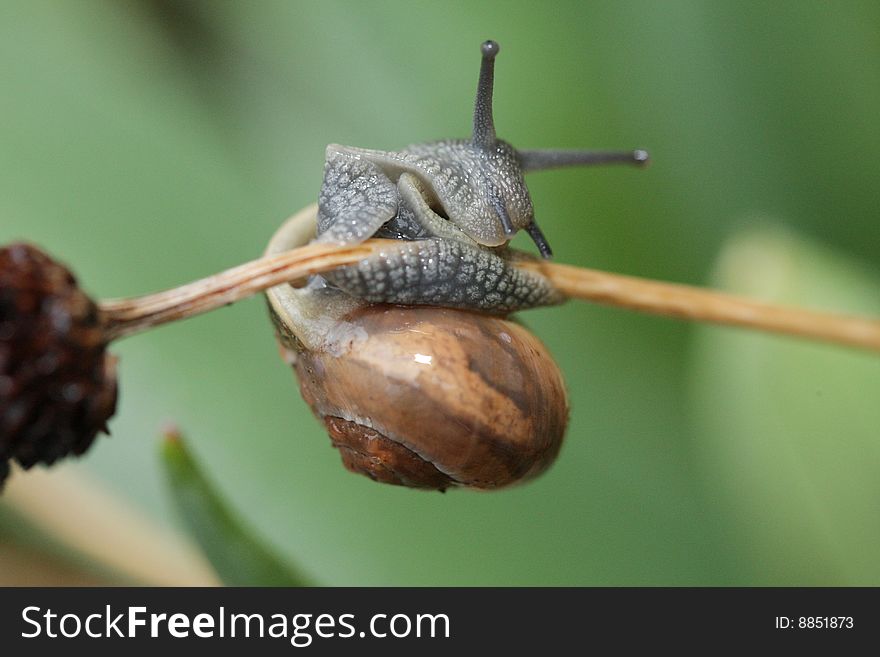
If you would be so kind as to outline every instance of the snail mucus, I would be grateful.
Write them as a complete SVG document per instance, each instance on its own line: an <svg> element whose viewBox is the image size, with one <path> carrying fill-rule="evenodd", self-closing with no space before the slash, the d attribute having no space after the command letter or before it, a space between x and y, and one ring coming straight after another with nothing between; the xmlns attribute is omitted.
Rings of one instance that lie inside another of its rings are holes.
<svg viewBox="0 0 880 657"><path fill-rule="evenodd" d="M514 311L563 302L564 298L542 275L513 266L516 260L533 257L508 247L508 242L521 228L530 235L545 259L552 252L536 220L522 173L563 166L615 163L646 164L645 151L609 152L558 150L518 150L496 137L491 103L498 43L487 40L483 45L471 139L437 141L388 152L333 145L328 146L319 203L290 218L273 236L266 253L277 253L315 241L353 245L372 237L388 238L388 246L376 256L311 278L305 286L281 285L266 292L283 357L294 367L304 399L324 424L346 467L385 483L440 490L456 486L491 490L529 479L543 472L558 455L570 411L562 374L541 341L507 316Z"/></svg>

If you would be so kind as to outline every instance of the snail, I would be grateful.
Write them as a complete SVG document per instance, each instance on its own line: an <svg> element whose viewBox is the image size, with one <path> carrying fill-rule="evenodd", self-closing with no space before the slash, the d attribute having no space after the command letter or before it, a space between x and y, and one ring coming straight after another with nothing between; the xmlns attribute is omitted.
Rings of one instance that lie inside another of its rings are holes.
<svg viewBox="0 0 880 657"><path fill-rule="evenodd" d="M559 453L568 418L568 401L561 372L540 340L506 316L518 310L563 302L564 296L538 272L512 265L531 256L507 247L517 230L526 230L545 259L552 251L536 220L522 173L561 166L618 163L646 164L646 151L615 152L518 150L496 137L492 109L494 62L500 46L492 40L483 44L471 139L437 141L388 152L335 145L328 146L319 203L290 219L273 236L266 254L279 253L309 243L355 244L373 237L389 239L379 254L312 278L304 288L281 284L266 292L282 353L297 373L303 398L325 425L347 468L382 482L441 491L454 486L494 490L543 473Z"/></svg>
<svg viewBox="0 0 880 657"><path fill-rule="evenodd" d="M453 308L365 303L319 280L312 280L304 289L281 284L266 293L283 356L295 369L304 399L324 423L347 468L381 482L441 490L456 486L488 489L501 487L539 474L556 458L568 419L568 402L561 372L542 343L521 325L499 316ZM305 242L316 225L314 206L293 217L274 235L268 252L280 252Z"/></svg>

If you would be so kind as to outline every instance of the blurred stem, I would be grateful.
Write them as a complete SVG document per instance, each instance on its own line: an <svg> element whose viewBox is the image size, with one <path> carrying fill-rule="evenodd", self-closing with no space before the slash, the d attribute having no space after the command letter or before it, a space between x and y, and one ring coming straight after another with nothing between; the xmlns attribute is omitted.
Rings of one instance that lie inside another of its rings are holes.
<svg viewBox="0 0 880 657"><path fill-rule="evenodd" d="M115 582L165 586L216 586L220 581L203 556L187 541L155 522L120 496L76 468L45 469L32 467L27 476L15 476L10 479L3 495L3 505L25 520L33 532L33 545L71 559L79 568L89 564L96 568L96 574L113 578ZM5 542L6 537L0 536L0 542Z"/></svg>
<svg viewBox="0 0 880 657"><path fill-rule="evenodd" d="M706 289L633 277L549 262L524 259L513 264L549 279L565 296L652 314L742 327L790 335L876 351L880 351L880 321L765 303ZM309 244L286 252L269 255L207 278L167 291L135 298L101 302L109 339L114 339L137 333L162 324L192 316L224 306L279 284L297 282L310 275L352 264L378 253L387 245L388 240L372 239L358 245ZM316 206L309 206L289 221L314 222Z"/></svg>

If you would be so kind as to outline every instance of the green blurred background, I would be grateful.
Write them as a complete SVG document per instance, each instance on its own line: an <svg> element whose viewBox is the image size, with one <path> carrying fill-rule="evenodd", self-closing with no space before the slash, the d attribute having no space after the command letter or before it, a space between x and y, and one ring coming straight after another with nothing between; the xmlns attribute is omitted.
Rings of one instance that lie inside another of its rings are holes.
<svg viewBox="0 0 880 657"><path fill-rule="evenodd" d="M864 2L651 1L627 2L169 2L21 2L0 4L0 242L27 237L71 264L97 298L148 292L200 277L258 255L282 219L317 198L327 142L385 149L469 133L481 40L493 37L503 46L496 70L495 116L500 136L521 147L649 148L655 163L646 172L620 168L539 173L528 178L537 214L559 261L693 284L714 284L760 297L879 315L880 3ZM278 357L262 300L255 299L115 345L121 360L121 403L111 431L84 459L60 467L91 478L161 526L178 527L161 469L156 438L163 420L181 425L197 458L224 497L272 547L318 583L338 585L880 585L880 362L875 356L722 328L701 327L578 303L521 315L559 360L568 382L573 416L559 463L536 482L504 492L429 494L379 485L346 472ZM22 512L9 508L0 541L15 541Z"/></svg>

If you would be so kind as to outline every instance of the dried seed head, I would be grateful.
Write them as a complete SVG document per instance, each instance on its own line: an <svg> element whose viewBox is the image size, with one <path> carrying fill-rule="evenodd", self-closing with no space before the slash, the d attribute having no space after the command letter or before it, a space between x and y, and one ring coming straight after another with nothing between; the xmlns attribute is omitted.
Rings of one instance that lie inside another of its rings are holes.
<svg viewBox="0 0 880 657"><path fill-rule="evenodd" d="M117 393L114 357L106 352L107 341L100 313L95 303L78 288L76 280L70 271L33 246L25 244L13 244L0 249L0 485L9 472L9 461L14 460L27 469L38 463L49 465L70 454L80 455L88 449L99 431L106 431L106 422L115 412Z"/></svg>

